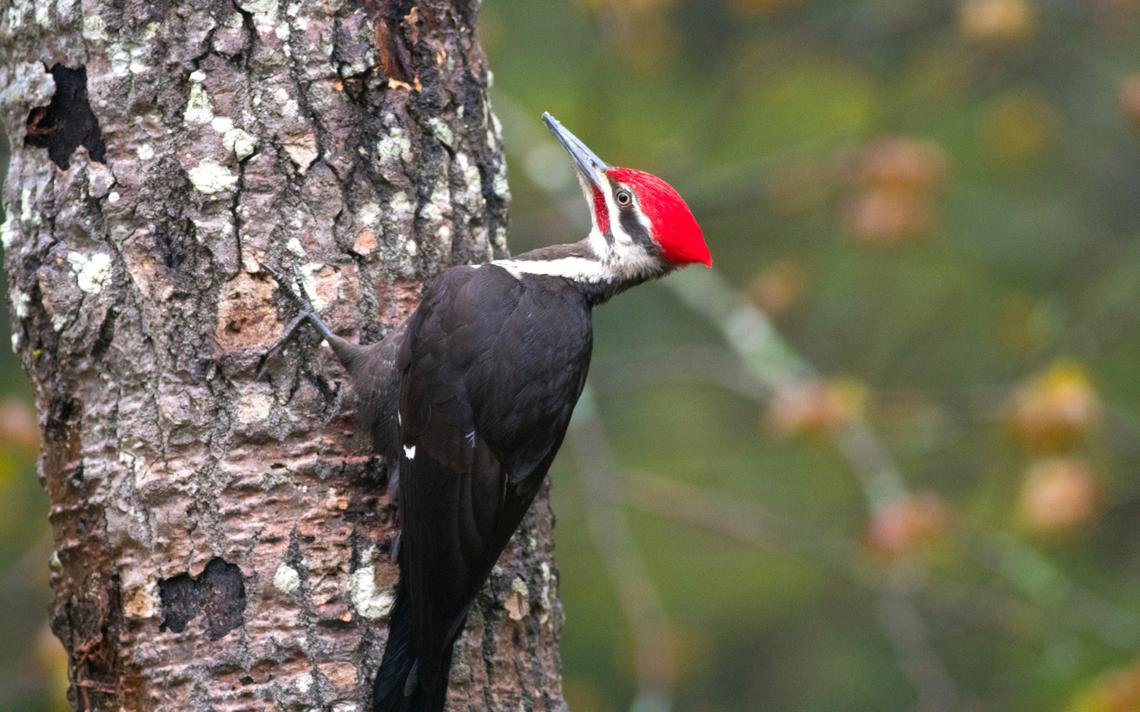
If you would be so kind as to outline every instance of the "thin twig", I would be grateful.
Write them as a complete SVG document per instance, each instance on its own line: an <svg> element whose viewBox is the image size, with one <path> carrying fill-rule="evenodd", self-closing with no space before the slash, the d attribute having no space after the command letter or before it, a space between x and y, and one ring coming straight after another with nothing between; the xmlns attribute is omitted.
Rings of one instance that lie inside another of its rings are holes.
<svg viewBox="0 0 1140 712"><path fill-rule="evenodd" d="M588 528L595 547L602 559L615 586L633 637L638 689L631 710L638 712L667 712L672 709L675 685L675 668L672 626L662 603L635 545L624 513L617 504L618 468L594 406L591 392L588 386L578 403L575 415L567 435L567 443L577 464L577 470L587 502L585 507Z"/></svg>
<svg viewBox="0 0 1140 712"><path fill-rule="evenodd" d="M919 695L919 708L927 712L951 712L958 709L960 694L956 683L942 661L934 652L930 643L927 623L915 605L911 588L896 576L880 598L878 616L880 625L894 649L902 670Z"/></svg>

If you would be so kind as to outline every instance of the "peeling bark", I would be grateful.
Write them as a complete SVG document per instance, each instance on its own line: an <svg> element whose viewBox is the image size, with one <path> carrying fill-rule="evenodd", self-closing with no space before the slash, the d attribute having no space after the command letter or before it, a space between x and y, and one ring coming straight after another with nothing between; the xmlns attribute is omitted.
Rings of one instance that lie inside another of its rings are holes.
<svg viewBox="0 0 1140 712"><path fill-rule="evenodd" d="M2 198L7 219L0 228L10 292L13 345L35 388L44 438L39 474L51 499L54 536L52 627L70 653L71 703L82 710L366 709L369 687L382 653L397 570L389 556L394 532L386 471L352 421L351 387L330 354L310 334L271 362L267 380L255 377L264 352L293 314L259 264L298 268L314 302L344 335L377 341L415 306L422 280L452 265L505 256L507 185L499 129L487 103L487 64L474 35L475 0L386 0L147 2L140 0L10 0L0 3L0 118L14 150ZM557 638L562 619L552 552L552 515L543 496L497 567L456 650L451 710L562 710Z"/></svg>

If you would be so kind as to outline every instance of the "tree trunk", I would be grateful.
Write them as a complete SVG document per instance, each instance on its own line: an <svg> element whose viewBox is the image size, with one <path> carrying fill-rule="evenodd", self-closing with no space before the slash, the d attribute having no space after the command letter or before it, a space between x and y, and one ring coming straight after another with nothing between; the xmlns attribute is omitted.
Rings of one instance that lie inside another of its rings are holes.
<svg viewBox="0 0 1140 712"><path fill-rule="evenodd" d="M137 710L364 709L384 645L397 570L391 559L394 513L386 489L386 471L352 421L351 387L326 348L311 333L268 361L268 377L255 377L268 346L294 314L259 264L298 269L318 308L343 334L376 341L415 306L422 280L452 265L505 255L507 187L498 126L487 103L487 65L474 33L477 0L382 0L150 2L139 0L9 0L0 4L0 112L13 152L4 192L3 246L10 285L14 346L35 388L43 436L40 477L51 498L54 536L52 627L70 653L71 702L78 709ZM562 617L556 594L551 511L543 496L496 569L456 650L451 710L562 710L557 639Z"/></svg>

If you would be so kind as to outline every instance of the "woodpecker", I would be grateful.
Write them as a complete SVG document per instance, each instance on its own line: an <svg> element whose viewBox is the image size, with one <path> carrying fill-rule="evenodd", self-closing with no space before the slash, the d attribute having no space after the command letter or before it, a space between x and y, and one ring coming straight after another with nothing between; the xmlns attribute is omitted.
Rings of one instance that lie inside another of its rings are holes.
<svg viewBox="0 0 1140 712"><path fill-rule="evenodd" d="M542 119L571 157L593 220L588 237L575 243L542 247L512 258L450 268L425 286L421 303L404 324L376 345L360 346L337 336L275 270L265 268L302 307L282 341L301 323L310 322L325 338L352 378L362 419L377 449L395 469L389 485L397 490L400 528L396 548L400 573L385 651L372 691L375 712L441 712L444 707L453 650L475 598L536 495L561 444L587 374L592 348L592 309L625 290L695 262L711 267L711 257L698 223L678 192L663 180L646 172L608 165L548 113Z"/></svg>

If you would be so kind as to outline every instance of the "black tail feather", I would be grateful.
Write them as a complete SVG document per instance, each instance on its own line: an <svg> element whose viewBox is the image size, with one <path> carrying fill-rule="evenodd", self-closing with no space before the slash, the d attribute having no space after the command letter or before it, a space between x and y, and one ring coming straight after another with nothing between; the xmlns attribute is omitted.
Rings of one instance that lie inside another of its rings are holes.
<svg viewBox="0 0 1140 712"><path fill-rule="evenodd" d="M373 686L373 712L443 712L447 700L448 678L456 634L451 637L451 642L446 648L440 669L442 673L435 676L435 680L426 680L418 675L418 661L413 647L411 622L412 608L403 586L398 583L396 599L389 625L389 634L382 662ZM461 620L457 632L462 629Z"/></svg>
<svg viewBox="0 0 1140 712"><path fill-rule="evenodd" d="M442 668L443 673L432 684L422 680L416 680L413 688L409 692L407 712L444 712L448 689L448 673L450 669L452 648L450 646L445 654L444 664Z"/></svg>
<svg viewBox="0 0 1140 712"><path fill-rule="evenodd" d="M397 594L389 626L389 634L382 662L373 684L373 712L406 712L410 709L405 691L407 681L415 665L415 659L412 647L411 611L403 585L397 585Z"/></svg>

